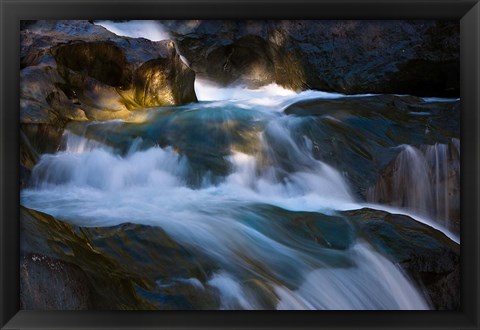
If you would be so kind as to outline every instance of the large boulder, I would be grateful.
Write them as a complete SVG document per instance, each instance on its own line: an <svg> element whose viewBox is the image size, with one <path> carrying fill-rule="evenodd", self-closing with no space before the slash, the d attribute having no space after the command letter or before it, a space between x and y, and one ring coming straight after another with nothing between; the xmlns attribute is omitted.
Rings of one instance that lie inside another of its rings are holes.
<svg viewBox="0 0 480 330"><path fill-rule="evenodd" d="M25 155L31 152L39 154L56 151L60 143L62 133L66 123L73 121L120 119L129 118L132 110L153 106L180 105L197 101L194 89L195 74L180 58L173 41L154 42L141 38L137 39L117 36L104 28L87 21L32 21L22 24L20 60L21 64L20 79L20 122L25 141L20 147L30 146L31 151L20 151ZM26 162L21 165L28 169L32 165Z"/></svg>
<svg viewBox="0 0 480 330"><path fill-rule="evenodd" d="M21 122L25 123L51 121L51 117L61 120L84 120L105 117L101 112L108 112L108 118L125 118L128 114L128 110L150 106L179 105L197 101L193 86L195 74L189 67L182 62L172 41L153 42L146 39L137 39L117 36L104 28L86 21L39 21L25 27L21 32Z"/></svg>
<svg viewBox="0 0 480 330"><path fill-rule="evenodd" d="M179 49L197 73L222 84L239 83L253 87L274 82L292 89L316 89L350 94L363 93L392 93L437 96L459 96L459 22L439 21L355 21L341 20L305 21L301 20L275 21L239 21L190 20L186 21L161 21L176 41Z"/></svg>
<svg viewBox="0 0 480 330"><path fill-rule="evenodd" d="M272 44L258 36L252 35L247 35L231 42L225 45L219 45L213 50L198 60L198 55L193 55L186 47L181 48L191 56L195 56L192 66L202 77L224 85L236 84L245 85L251 88L256 88L273 83L276 83L288 88L295 90L305 89L303 77L304 72L299 60L289 54L284 52L279 46Z"/></svg>

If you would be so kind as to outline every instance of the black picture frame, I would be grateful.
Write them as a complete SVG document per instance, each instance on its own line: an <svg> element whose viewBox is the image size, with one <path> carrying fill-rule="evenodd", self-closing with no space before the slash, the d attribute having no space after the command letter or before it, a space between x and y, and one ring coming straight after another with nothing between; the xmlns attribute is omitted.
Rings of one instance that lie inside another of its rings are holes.
<svg viewBox="0 0 480 330"><path fill-rule="evenodd" d="M0 110L1 139L0 146L0 210L0 276L0 329L190 329L199 328L302 329L306 328L325 329L479 329L479 259L479 213L480 163L479 154L480 115L480 4L473 0L424 0L420 1L334 0L323 1L315 0L196 0L138 0L103 0L99 1L87 0L0 0L1 43L0 62L1 69ZM461 133L461 199L462 213L461 244L462 310L458 312L436 311L345 311L305 312L245 311L131 311L85 311L81 312L61 311L48 312L34 311L19 311L19 80L20 20L29 19L178 19L182 18L211 19L407 19L458 19L461 23L461 100L462 110Z"/></svg>

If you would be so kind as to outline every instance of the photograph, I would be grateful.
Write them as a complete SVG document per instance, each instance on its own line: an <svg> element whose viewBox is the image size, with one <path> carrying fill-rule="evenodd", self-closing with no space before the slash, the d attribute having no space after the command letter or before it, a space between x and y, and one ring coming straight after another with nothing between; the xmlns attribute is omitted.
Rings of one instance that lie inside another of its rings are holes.
<svg viewBox="0 0 480 330"><path fill-rule="evenodd" d="M20 20L19 151L19 310L39 311L52 310L159 310L409 310L462 311L461 278L461 155L460 20L431 19L385 20L265 20L227 19L113 20Z"/></svg>

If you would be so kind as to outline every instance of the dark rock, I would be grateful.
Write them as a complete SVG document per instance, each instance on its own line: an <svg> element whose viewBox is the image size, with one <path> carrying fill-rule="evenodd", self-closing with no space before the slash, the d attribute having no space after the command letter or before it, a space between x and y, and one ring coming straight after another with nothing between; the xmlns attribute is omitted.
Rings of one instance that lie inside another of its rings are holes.
<svg viewBox="0 0 480 330"><path fill-rule="evenodd" d="M146 309L190 309L215 308L215 302L203 290L189 284L181 279L198 278L200 283L207 280L207 272L211 275L211 264L197 255L193 257L188 250L171 239L161 228L129 224L112 227L92 228L75 226L58 220L44 213L21 207L21 252L25 255L36 254L63 266L63 272L58 281L72 296L72 301L82 301L88 290L92 309ZM43 276L46 272L43 268L39 270L26 268L22 274L28 281L31 271ZM30 309L41 309L44 305L38 300L28 300ZM59 287L46 288L36 292L40 294L52 295ZM28 296L33 291L25 286L21 296ZM53 297L48 306L58 306L59 302ZM86 274L86 281L78 273Z"/></svg>
<svg viewBox="0 0 480 330"><path fill-rule="evenodd" d="M177 41L180 52L186 57L195 71L220 83L240 82L252 87L273 82L294 89L304 89L308 88L352 94L361 93L389 93L436 96L459 96L459 23L449 21L337 21L333 20L315 21L292 20L288 21L233 21L191 20L187 21L162 21ZM256 74L263 75L260 80Z"/></svg>
<svg viewBox="0 0 480 330"><path fill-rule="evenodd" d="M23 131L20 131L20 164L26 168L27 169L31 170L37 161L39 156L32 145L30 143L28 139L25 135Z"/></svg>
<svg viewBox="0 0 480 330"><path fill-rule="evenodd" d="M131 73L128 69L124 51L113 43L109 41L100 41L98 42L84 42L70 43L55 47L52 51L58 65L64 66L76 72L80 72L85 75L93 78L104 84L115 87L128 87L131 81Z"/></svg>
<svg viewBox="0 0 480 330"><path fill-rule="evenodd" d="M58 127L54 125L41 123L37 124L23 124L20 126L21 130L22 140L21 148L26 148L26 153L31 155L26 158L21 158L21 164L29 168L38 161L38 155L42 154L45 153L53 153L57 151L62 139L63 129L62 127ZM33 158L32 155L37 155Z"/></svg>
<svg viewBox="0 0 480 330"><path fill-rule="evenodd" d="M20 165L20 171L19 175L20 175L19 185L20 189L22 189L26 187L29 183L31 175L31 170L22 165Z"/></svg>
<svg viewBox="0 0 480 330"><path fill-rule="evenodd" d="M230 45L220 46L208 54L206 61L205 73L207 78L224 85L235 84L245 85L251 88L255 88L272 83L276 83L294 90L299 90L304 87L302 81L303 71L298 61L293 58L287 53L283 53L281 49L274 45L270 45L268 42L257 36L248 35L232 42ZM201 66L198 70L202 70Z"/></svg>
<svg viewBox="0 0 480 330"><path fill-rule="evenodd" d="M39 254L34 253L23 256L20 265L20 308L24 310L85 310L91 308L91 301L90 284L84 272L78 267L72 264L68 263Z"/></svg>
<svg viewBox="0 0 480 330"><path fill-rule="evenodd" d="M61 128L67 120L87 120L84 111L74 104L69 99L61 89L57 88L58 85L64 83L64 81L58 72L55 65L41 64L43 65L31 66L27 67L20 71L20 77L21 81L20 90L20 120L21 124L52 124Z"/></svg>
<svg viewBox="0 0 480 330"><path fill-rule="evenodd" d="M273 206L256 205L255 214L260 214L273 221L264 227L257 216L252 215L256 230L266 235L277 230L294 234L302 244L294 245L295 249L304 249L308 253L314 252L317 258L321 253L321 261L326 262L339 262L329 259L329 253L322 254L315 246L322 246L322 251L333 250L344 250L351 247L360 240L366 241L371 245L381 254L400 267L424 294L427 300L433 308L441 310L459 310L461 301L459 276L460 270L460 246L451 240L441 232L410 217L367 208L356 210L340 212L335 215L328 215L312 212L289 211ZM292 241L278 241L289 247ZM311 245L307 244L310 240Z"/></svg>
<svg viewBox="0 0 480 330"><path fill-rule="evenodd" d="M281 208L270 206L256 206L255 211L265 216L270 219L274 219L276 228L269 227L263 228L256 227L257 230L264 230L266 236L270 230L276 230L280 228L283 231L291 233L300 238L304 238L306 241L310 241L314 244L325 248L332 249L345 250L352 246L355 241L355 229L345 217L336 215L326 215L321 213L311 212L299 212L287 211ZM290 244L287 240L283 244Z"/></svg>
<svg viewBox="0 0 480 330"><path fill-rule="evenodd" d="M30 143L28 139L25 135L23 131L20 131L20 188L24 187L28 184L33 166L35 165L39 157L38 153L36 151Z"/></svg>
<svg viewBox="0 0 480 330"><path fill-rule="evenodd" d="M69 102L77 109L81 107L81 110L89 120L103 120L129 118L130 112L127 106L139 106L131 103L123 97L115 87L102 83L95 79L91 78L70 70L68 70L63 74L67 82L64 84L57 84L57 87L69 98ZM78 119L74 121L82 121Z"/></svg>

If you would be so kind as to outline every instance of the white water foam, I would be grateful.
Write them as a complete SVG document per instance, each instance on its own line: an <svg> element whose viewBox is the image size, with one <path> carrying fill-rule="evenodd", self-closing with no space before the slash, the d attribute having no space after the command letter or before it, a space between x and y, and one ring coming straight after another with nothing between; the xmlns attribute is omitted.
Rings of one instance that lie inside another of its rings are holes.
<svg viewBox="0 0 480 330"><path fill-rule="evenodd" d="M273 110L280 112L290 105L302 100L313 99L317 98L332 99L346 97L361 97L370 96L374 94L365 94L349 95L319 91L309 90L300 92L296 92L273 83L256 89L250 89L245 86L234 86L222 87L208 81L196 78L194 86L196 94L199 101L228 101L237 105L240 104L248 108L253 108L257 109L261 108Z"/></svg>
<svg viewBox="0 0 480 330"><path fill-rule="evenodd" d="M161 24L153 20L134 20L122 22L117 22L106 20L99 21L95 21L95 24L102 26L108 30L120 36L124 36L134 38L143 38L148 39L152 41L159 41L164 40L171 39L170 35L164 28Z"/></svg>
<svg viewBox="0 0 480 330"><path fill-rule="evenodd" d="M460 100L460 98L448 98L430 97L425 97L424 96L423 101L428 102L455 102Z"/></svg>
<svg viewBox="0 0 480 330"><path fill-rule="evenodd" d="M222 183L216 185L206 184L200 189L189 188L186 183L190 164L186 158L176 153L173 149L156 147L141 151L135 150L136 141L125 156L116 155L112 149L99 142L90 140L68 132L65 151L54 154L44 154L32 172L33 189L27 189L22 192L22 199L29 207L37 208L55 216L77 219L78 224L89 226L100 225L116 225L125 221L155 224L156 214L171 211L175 213L187 210L212 209L218 201L226 203L265 203L291 210L325 211L330 212L357 207L342 176L333 168L296 149L292 140L283 143L290 143L289 152L294 152L297 159L309 164L310 169L294 172L282 180L277 179L274 166L267 167L261 173L257 173L257 157L233 150L231 155L226 158L231 164L232 170ZM133 205L144 205L143 212L137 214L138 208ZM98 214L108 214L111 210L110 216L98 218ZM278 135L289 134L283 130L279 130ZM72 207L72 196L76 207ZM119 215L115 210L122 210ZM54 202L61 199L62 203Z"/></svg>
<svg viewBox="0 0 480 330"><path fill-rule="evenodd" d="M212 278L208 281L208 285L215 288L219 291L221 299L221 304L220 309L238 309L253 310L261 308L255 301L253 297L247 293L246 289L242 287L238 280L233 276L226 272L219 272L221 273L214 274Z"/></svg>

